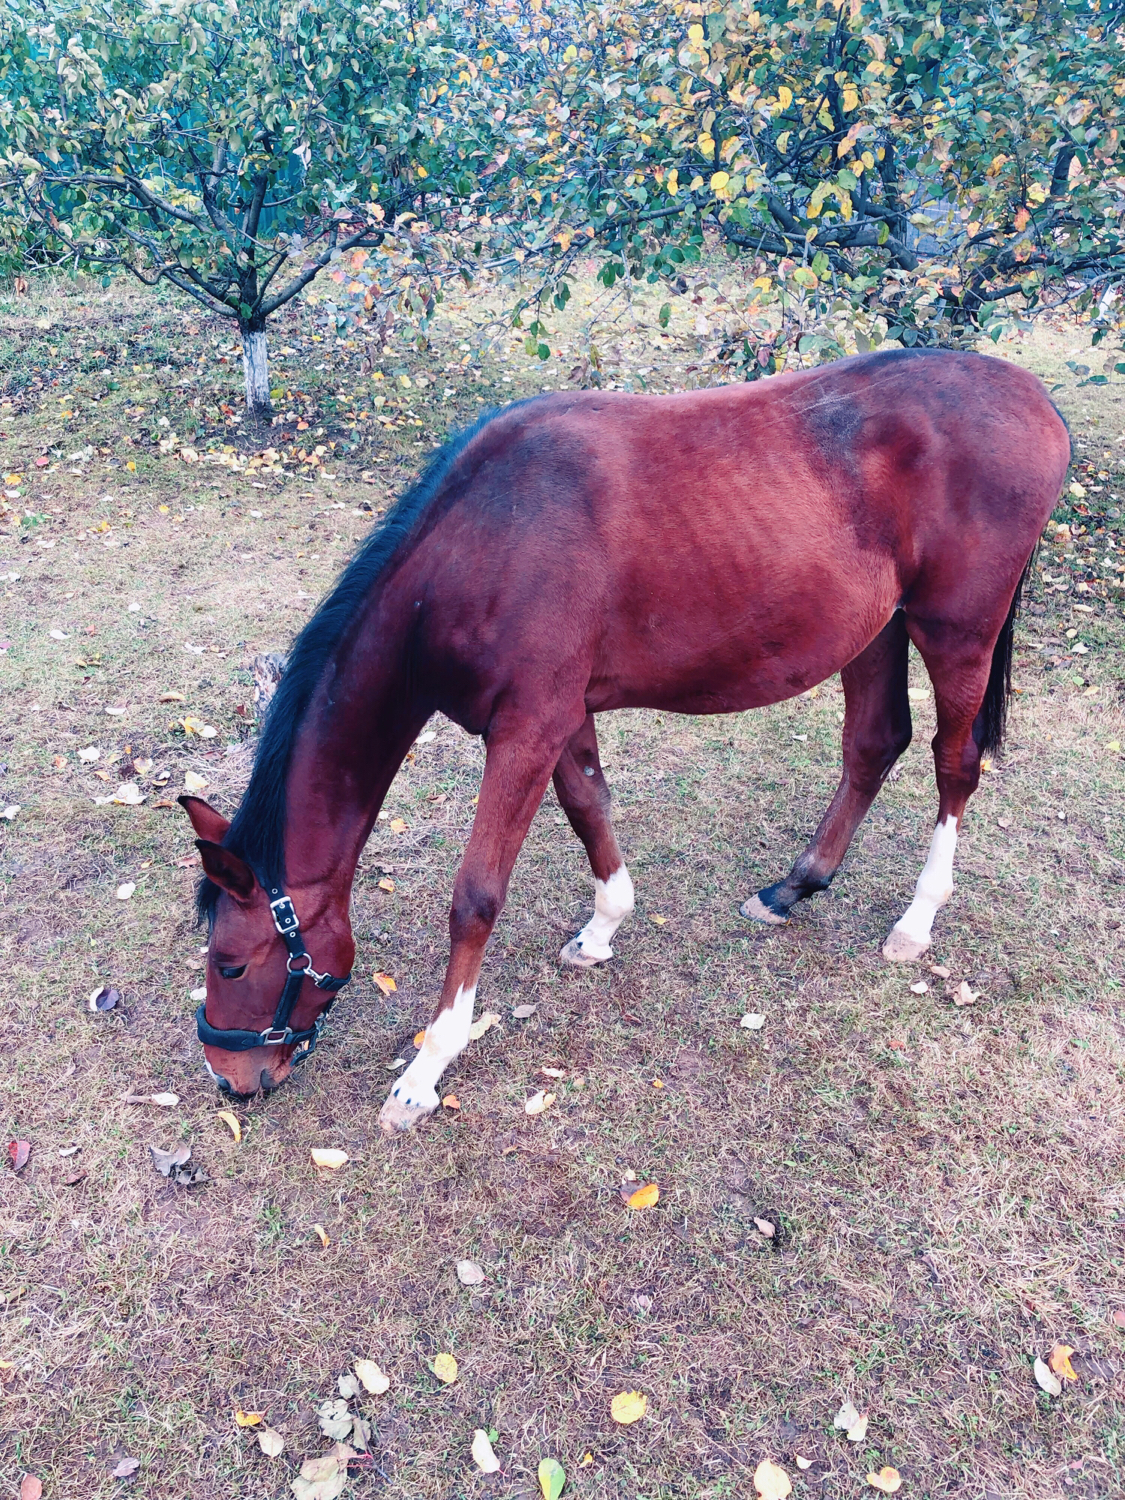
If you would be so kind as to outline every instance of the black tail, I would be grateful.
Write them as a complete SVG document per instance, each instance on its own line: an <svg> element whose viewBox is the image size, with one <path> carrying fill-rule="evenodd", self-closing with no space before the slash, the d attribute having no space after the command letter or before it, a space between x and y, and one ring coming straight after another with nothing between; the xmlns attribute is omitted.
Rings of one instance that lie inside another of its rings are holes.
<svg viewBox="0 0 1125 1500"><path fill-rule="evenodd" d="M1014 625L1018 614L1022 592L1038 551L1038 543L1022 573L1016 588L1006 620L995 645L987 689L974 729L974 736L977 740L982 754L992 754L999 750L1004 737L1009 700L1012 692L1011 678L1014 638Z"/></svg>

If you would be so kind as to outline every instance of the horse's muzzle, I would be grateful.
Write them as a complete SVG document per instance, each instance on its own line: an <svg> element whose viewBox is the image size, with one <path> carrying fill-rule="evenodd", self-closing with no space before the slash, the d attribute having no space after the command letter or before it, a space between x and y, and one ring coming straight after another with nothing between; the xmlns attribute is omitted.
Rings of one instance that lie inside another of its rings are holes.
<svg viewBox="0 0 1125 1500"><path fill-rule="evenodd" d="M255 1097L257 1093L268 1094L277 1088L285 1081L284 1077L280 1079L275 1079L268 1068L261 1068L257 1088L246 1092L236 1090L227 1078L216 1072L205 1056L203 1060L206 1071L222 1093L233 1100L246 1101Z"/></svg>

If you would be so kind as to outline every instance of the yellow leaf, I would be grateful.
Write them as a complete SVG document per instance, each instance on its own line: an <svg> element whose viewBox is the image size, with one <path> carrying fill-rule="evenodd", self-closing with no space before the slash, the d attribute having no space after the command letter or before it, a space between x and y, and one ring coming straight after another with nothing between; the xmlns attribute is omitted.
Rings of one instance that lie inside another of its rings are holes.
<svg viewBox="0 0 1125 1500"><path fill-rule="evenodd" d="M1076 1381L1078 1378L1071 1364L1070 1356L1075 1352L1072 1347L1064 1345L1058 1345L1052 1351L1048 1359L1049 1368L1058 1376L1071 1381Z"/></svg>
<svg viewBox="0 0 1125 1500"><path fill-rule="evenodd" d="M315 1165L332 1170L337 1170L349 1160L348 1154L343 1150L331 1148L312 1148L311 1153L311 1159Z"/></svg>
<svg viewBox="0 0 1125 1500"><path fill-rule="evenodd" d="M234 1414L237 1425L243 1428L257 1426L263 1422L264 1418L264 1413L258 1412L246 1412L237 1408Z"/></svg>
<svg viewBox="0 0 1125 1500"><path fill-rule="evenodd" d="M267 1426L262 1425L258 1430L256 1436L262 1452L269 1457L279 1457L284 1449L284 1438L279 1432Z"/></svg>
<svg viewBox="0 0 1125 1500"><path fill-rule="evenodd" d="M234 1113L228 1110L222 1110L217 1113L217 1118L228 1126L236 1143L240 1143L242 1138L242 1130L241 1125Z"/></svg>
<svg viewBox="0 0 1125 1500"><path fill-rule="evenodd" d="M136 461L128 460L125 466L127 471L132 472L136 472Z"/></svg>
<svg viewBox="0 0 1125 1500"><path fill-rule="evenodd" d="M539 1090L525 1101L524 1110L529 1115L540 1115L556 1100L557 1095Z"/></svg>
<svg viewBox="0 0 1125 1500"><path fill-rule="evenodd" d="M378 882L378 888L389 894L394 893L395 889L395 883L390 877L383 877Z"/></svg>
<svg viewBox="0 0 1125 1500"><path fill-rule="evenodd" d="M396 834L400 834L406 830L407 825L403 819L399 818L394 818L390 820L389 826L391 831Z"/></svg>
<svg viewBox="0 0 1125 1500"><path fill-rule="evenodd" d="M666 925L668 919L662 915L652 914L650 920L656 925L661 926Z"/></svg>
<svg viewBox="0 0 1125 1500"><path fill-rule="evenodd" d="M389 975L381 971L373 974L372 979L373 984L385 995L389 995L397 990L397 985L395 980Z"/></svg>
<svg viewBox="0 0 1125 1500"><path fill-rule="evenodd" d="M845 85L842 91L842 106L845 112L850 112L858 107L859 99L859 95L857 89L853 86L849 85Z"/></svg>
<svg viewBox="0 0 1125 1500"><path fill-rule="evenodd" d="M320 1240L323 1248L327 1248L329 1244L329 1237L321 1224L315 1223L311 1228Z"/></svg>
<svg viewBox="0 0 1125 1500"><path fill-rule="evenodd" d="M485 1012L470 1026L470 1040L477 1041L490 1029L501 1021L499 1014L492 1012Z"/></svg>
<svg viewBox="0 0 1125 1500"><path fill-rule="evenodd" d="M413 1039L413 1044L416 1049L420 1049L425 1041L425 1030L417 1032Z"/></svg>
<svg viewBox="0 0 1125 1500"><path fill-rule="evenodd" d="M778 87L778 100L780 107L783 111L788 109L792 103L793 97L791 89L784 85Z"/></svg>
<svg viewBox="0 0 1125 1500"><path fill-rule="evenodd" d="M444 1384L451 1384L456 1381L458 1374L457 1361L451 1353L439 1353L434 1358L430 1367L436 1378Z"/></svg>
<svg viewBox="0 0 1125 1500"><path fill-rule="evenodd" d="M717 171L712 176L710 180L710 187L712 191L719 192L726 188L730 180L729 174L724 171Z"/></svg>
<svg viewBox="0 0 1125 1500"><path fill-rule="evenodd" d="M649 1183L633 1191L627 1199L627 1204L631 1209L642 1210L655 1206L661 1194L657 1183Z"/></svg>
<svg viewBox="0 0 1125 1500"><path fill-rule="evenodd" d="M187 793L193 794L206 790L209 784L204 777L188 769L184 776L184 786Z"/></svg>
<svg viewBox="0 0 1125 1500"><path fill-rule="evenodd" d="M368 1393L379 1395L383 1394L389 1389L390 1379L373 1360L362 1359L356 1361L354 1365L355 1374Z"/></svg>
<svg viewBox="0 0 1125 1500"><path fill-rule="evenodd" d="M807 1470L812 1467L814 1461L799 1454L795 1456L795 1461L799 1469L803 1471Z"/></svg>
<svg viewBox="0 0 1125 1500"><path fill-rule="evenodd" d="M762 1500L783 1500L792 1493L792 1486L788 1472L768 1459L763 1459L756 1468L753 1478L754 1486Z"/></svg>
<svg viewBox="0 0 1125 1500"><path fill-rule="evenodd" d="M900 1473L891 1466L885 1466L877 1473L867 1473L867 1483L879 1491L888 1494L894 1494L900 1487L902 1482Z"/></svg>
<svg viewBox="0 0 1125 1500"><path fill-rule="evenodd" d="M488 1433L479 1428L474 1431L471 1448L471 1455L478 1468L485 1474L491 1474L499 1471L501 1465L494 1451Z"/></svg>
<svg viewBox="0 0 1125 1500"><path fill-rule="evenodd" d="M442 1099L442 1104L444 1108L454 1111L460 1110L461 1106L458 1098L455 1094L451 1093Z"/></svg>
<svg viewBox="0 0 1125 1500"><path fill-rule="evenodd" d="M696 44L702 44L704 36L703 27L698 24L694 24L689 27L688 34L689 40Z"/></svg>
<svg viewBox="0 0 1125 1500"><path fill-rule="evenodd" d="M620 1425L630 1425L638 1421L645 1415L647 1408L647 1395L637 1391L621 1392L614 1396L611 1403L611 1418Z"/></svg>

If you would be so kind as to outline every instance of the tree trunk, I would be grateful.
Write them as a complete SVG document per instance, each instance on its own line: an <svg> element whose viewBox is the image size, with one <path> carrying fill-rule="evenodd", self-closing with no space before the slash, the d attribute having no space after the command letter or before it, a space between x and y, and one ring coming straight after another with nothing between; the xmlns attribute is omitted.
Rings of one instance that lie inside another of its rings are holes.
<svg viewBox="0 0 1125 1500"><path fill-rule="evenodd" d="M252 420L259 422L268 422L273 418L270 397L266 328L249 325L240 325L242 344L246 399L248 412Z"/></svg>

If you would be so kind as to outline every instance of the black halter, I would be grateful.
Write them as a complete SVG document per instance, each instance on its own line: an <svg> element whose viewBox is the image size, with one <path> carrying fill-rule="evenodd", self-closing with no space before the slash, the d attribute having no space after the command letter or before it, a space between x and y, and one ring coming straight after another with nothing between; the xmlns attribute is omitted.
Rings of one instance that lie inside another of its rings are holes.
<svg viewBox="0 0 1125 1500"><path fill-rule="evenodd" d="M234 1052L249 1050L262 1046L307 1044L293 1059L294 1066L306 1059L315 1048L337 992L350 982L351 974L341 978L316 972L301 935L299 921L291 900L278 885L267 890L274 924L288 950L286 981L275 1012L272 1026L260 1032L238 1029L217 1029L205 1019L205 1001L196 1011L197 1033L201 1043ZM288 1023L306 977L319 989L333 994L310 1027L294 1032ZM303 967L295 968L294 963L302 959L306 961Z"/></svg>

